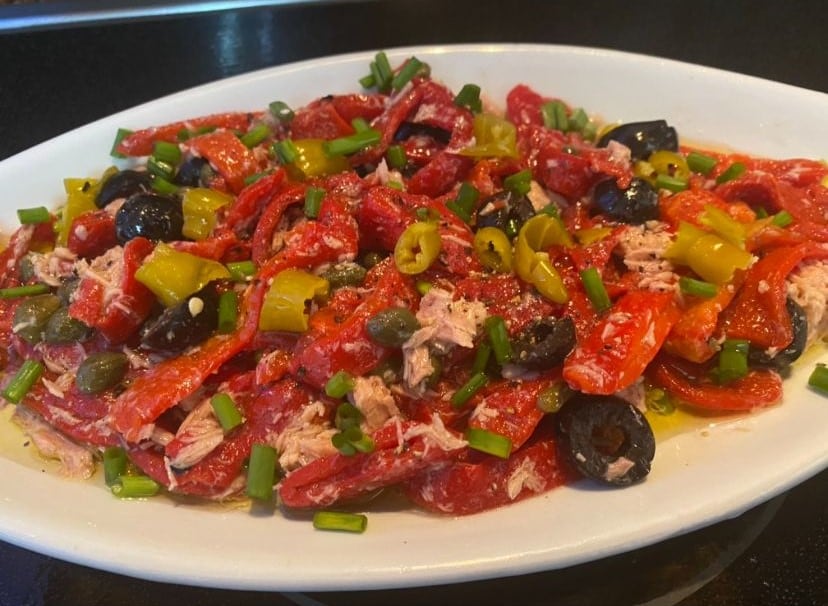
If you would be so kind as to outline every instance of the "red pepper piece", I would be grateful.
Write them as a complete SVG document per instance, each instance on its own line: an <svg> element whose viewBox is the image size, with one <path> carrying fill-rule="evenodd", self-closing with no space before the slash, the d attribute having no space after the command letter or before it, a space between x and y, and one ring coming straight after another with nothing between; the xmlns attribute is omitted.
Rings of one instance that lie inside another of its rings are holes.
<svg viewBox="0 0 828 606"><path fill-rule="evenodd" d="M699 299L694 301L682 312L681 316L671 330L664 345L664 350L690 361L700 363L709 359L718 351L711 344L715 334L720 314L731 302L735 295L735 291L727 288L720 288L714 297L707 299Z"/></svg>
<svg viewBox="0 0 828 606"><path fill-rule="evenodd" d="M430 162L416 172L408 181L408 191L414 194L422 194L435 197L450 191L457 182L462 181L471 169L474 163L472 159L444 151L439 151Z"/></svg>
<svg viewBox="0 0 828 606"><path fill-rule="evenodd" d="M403 194L393 188L381 187L374 187L367 192L358 209L356 218L360 228L360 248L370 250L393 251L397 241L405 229L416 220L413 213L402 204Z"/></svg>
<svg viewBox="0 0 828 606"><path fill-rule="evenodd" d="M349 121L344 120L337 111L334 105L328 100L323 99L315 102L297 111L290 125L291 139L333 139L350 135L355 132Z"/></svg>
<svg viewBox="0 0 828 606"><path fill-rule="evenodd" d="M149 240L140 237L130 240L123 248L123 267L115 292L107 292L107 287L97 278L90 276L82 277L69 308L69 315L98 330L110 343L122 343L132 336L148 315L155 301L155 296L142 284L135 279L134 275L144 258L152 252L154 245Z"/></svg>
<svg viewBox="0 0 828 606"><path fill-rule="evenodd" d="M772 212L786 210L795 220L822 225L828 225L824 210L828 204L828 189L818 184L814 184L806 187L797 187L770 174L757 172L747 172L742 176L718 186L715 191L720 196L726 200L739 200L755 206L761 206Z"/></svg>
<svg viewBox="0 0 828 606"><path fill-rule="evenodd" d="M246 178L251 176L260 170L261 166L253 151L246 147L234 133L228 130L219 130L211 133L193 138L186 142L186 146L200 156L204 157L219 174L224 178L232 192L238 194L244 189Z"/></svg>
<svg viewBox="0 0 828 606"><path fill-rule="evenodd" d="M585 157L565 152L554 145L546 145L540 149L537 155L537 163L533 171L534 177L547 188L562 195L572 201L576 201L588 192L598 179L598 175L593 171L591 161Z"/></svg>
<svg viewBox="0 0 828 606"><path fill-rule="evenodd" d="M541 106L545 103L545 99L529 87L521 84L516 86L507 94L506 103L506 116L513 124L517 125L530 124L538 126L543 126L544 122L541 112Z"/></svg>
<svg viewBox="0 0 828 606"><path fill-rule="evenodd" d="M746 376L723 385L715 384L709 377L709 365L698 365L663 354L654 361L648 372L654 383L692 407L720 412L731 412L746 411L766 407L779 402L782 397L782 381L780 376L772 370L752 369Z"/></svg>
<svg viewBox="0 0 828 606"><path fill-rule="evenodd" d="M501 381L488 385L474 396L468 407L475 407L482 404L491 414L474 414L469 422L469 427L480 428L500 435L510 439L515 450L519 448L529 439L544 416L543 412L538 407L538 394L550 385L550 378L544 378L517 382Z"/></svg>
<svg viewBox="0 0 828 606"><path fill-rule="evenodd" d="M299 340L291 366L292 375L313 386L321 389L330 377L339 370L344 370L355 376L363 375L372 369L388 355L388 349L375 343L366 332L366 322L380 311L392 306L404 306L412 309L417 297L410 279L399 273L391 260L387 260L372 268L363 287L370 290L362 302L349 316L342 319L335 332L316 324Z"/></svg>
<svg viewBox="0 0 828 606"><path fill-rule="evenodd" d="M576 474L568 468L559 453L557 445L551 432L543 432L540 436L532 440L505 460L490 456L473 456L430 469L405 483L404 487L406 495L417 505L427 510L442 514L467 515L497 508L553 489L576 479Z"/></svg>
<svg viewBox="0 0 828 606"><path fill-rule="evenodd" d="M772 348L785 349L793 340L793 331L786 307L787 290L786 279L789 273L803 260L807 258L828 259L828 246L807 242L796 246L773 249L748 269L742 286L737 293L732 303L722 312L718 329L721 334L733 339L747 339L753 347L765 349Z"/></svg>
<svg viewBox="0 0 828 606"><path fill-rule="evenodd" d="M100 255L117 245L114 216L104 209L79 215L72 223L68 237L67 248L81 258L91 259Z"/></svg>
<svg viewBox="0 0 828 606"><path fill-rule="evenodd" d="M362 118L369 122L381 114L385 109L387 98L386 96L377 94L368 95L362 94L346 94L342 95L335 95L330 101L338 114L346 123L350 124L356 118Z"/></svg>
<svg viewBox="0 0 828 606"><path fill-rule="evenodd" d="M563 379L574 389L589 394L613 394L633 384L659 351L670 330L680 315L673 293L630 291L615 303L605 316L601 318L586 339L580 340L563 365Z"/></svg>
<svg viewBox="0 0 828 606"><path fill-rule="evenodd" d="M682 221L698 226L702 226L700 218L705 211L706 207L711 206L727 213L734 219L742 223L750 223L756 219L756 214L746 203L736 201L730 203L720 196L708 190L700 189L689 189L661 199L659 204L660 218L676 229Z"/></svg>
<svg viewBox="0 0 828 606"><path fill-rule="evenodd" d="M252 246L252 258L255 263L261 264L272 255L273 236L285 211L289 206L303 202L305 194L305 186L301 184L289 184L284 189L274 196L264 209L253 233Z"/></svg>
<svg viewBox="0 0 828 606"><path fill-rule="evenodd" d="M161 141L178 143L178 136L182 131L193 132L201 129L220 128L242 132L249 130L250 123L261 114L239 112L237 113L222 113L205 116L140 130L129 135L120 142L117 148L118 152L128 156L144 156L152 154L154 142Z"/></svg>
<svg viewBox="0 0 828 606"><path fill-rule="evenodd" d="M293 472L280 482L278 489L281 502L289 508L315 508L326 507L384 487L394 485L412 477L430 467L448 461L461 451L462 447L446 449L441 443L429 436L433 429L421 423L406 421L399 424L392 423L381 428L372 436L375 443L375 450L367 454L359 454L348 457L338 453L320 458ZM399 437L403 437L403 444L399 444Z"/></svg>
<svg viewBox="0 0 828 606"><path fill-rule="evenodd" d="M195 241L175 241L168 243L171 247L178 251L189 253L203 258L218 261L226 260L226 258L231 251L242 244L234 232L224 231L216 234L207 239Z"/></svg>
<svg viewBox="0 0 828 606"><path fill-rule="evenodd" d="M285 176L285 171L280 169L257 180L243 189L238 195L227 211L223 225L237 232L247 231L255 225L263 209L271 199L280 189Z"/></svg>
<svg viewBox="0 0 828 606"><path fill-rule="evenodd" d="M20 286L19 262L29 251L42 245L53 245L56 237L54 229L54 217L50 221L38 224L20 226L12 235L5 249L0 252L0 267L2 271L0 275L0 287Z"/></svg>

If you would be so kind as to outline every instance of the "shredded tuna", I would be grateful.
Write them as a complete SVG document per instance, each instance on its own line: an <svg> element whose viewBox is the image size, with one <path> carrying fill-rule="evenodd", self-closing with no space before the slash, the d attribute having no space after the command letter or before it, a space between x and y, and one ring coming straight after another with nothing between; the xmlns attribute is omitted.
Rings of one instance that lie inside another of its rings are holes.
<svg viewBox="0 0 828 606"><path fill-rule="evenodd" d="M387 419L401 415L391 392L380 377L373 376L367 377L356 377L354 388L349 395L349 400L365 416L361 427L367 434L383 426Z"/></svg>
<svg viewBox="0 0 828 606"><path fill-rule="evenodd" d="M176 434L174 443L176 446L174 454L170 458L170 465L176 469L186 469L196 464L216 448L224 440L224 432L214 414L209 400L205 399L195 408L189 414L182 423Z"/></svg>
<svg viewBox="0 0 828 606"><path fill-rule="evenodd" d="M808 344L812 343L818 336L828 332L828 315L826 311L828 304L828 264L820 261L802 265L788 277L788 295L802 307L806 315L808 326Z"/></svg>
<svg viewBox="0 0 828 606"><path fill-rule="evenodd" d="M664 253L672 242L672 236L665 223L650 221L643 225L630 226L623 232L619 241L618 248L623 258L623 262L628 269L639 274L639 288L654 291L662 291L673 290L677 288L678 277L674 272L672 263L664 258Z"/></svg>
<svg viewBox="0 0 828 606"><path fill-rule="evenodd" d="M93 475L95 467L93 455L89 450L75 443L64 436L36 415L24 407L18 405L11 419L16 422L30 438L42 456L49 459L57 459L60 463L60 473L68 477L80 479L86 479Z"/></svg>
<svg viewBox="0 0 828 606"><path fill-rule="evenodd" d="M321 402L316 401L307 405L275 439L273 444L279 453L279 464L286 472L305 465L318 458L336 452L331 442L331 438L338 431L325 420L326 408Z"/></svg>

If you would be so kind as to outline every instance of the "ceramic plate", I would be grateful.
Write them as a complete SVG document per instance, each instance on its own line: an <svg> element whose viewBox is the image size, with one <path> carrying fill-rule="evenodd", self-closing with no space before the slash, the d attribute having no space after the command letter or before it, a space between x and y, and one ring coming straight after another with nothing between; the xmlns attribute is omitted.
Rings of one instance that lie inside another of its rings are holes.
<svg viewBox="0 0 828 606"><path fill-rule="evenodd" d="M813 475L828 465L828 402L805 388L806 377L819 355L811 354L787 381L784 404L759 414L714 425L695 423L660 441L653 471L643 484L620 490L603 490L587 484L570 486L493 512L461 518L438 517L392 507L370 514L368 531L361 535L317 532L307 520L287 519L280 514L175 503L164 498L132 502L113 499L99 478L90 483L69 481L42 471L14 428L3 427L5 457L0 460L0 538L37 551L90 566L150 579L229 588L304 590L385 588L444 583L510 575L568 566L642 546L735 515ZM503 103L510 87L525 82L546 95L560 97L609 120L632 121L667 117L685 140L725 144L730 148L775 157L823 157L828 139L827 95L693 65L603 50L533 45L479 45L398 49L388 53L394 65L412 53L431 64L434 75L456 89L468 82L479 83L490 100ZM15 208L61 203L63 177L99 175L110 163L108 152L117 127L138 128L218 111L261 109L277 98L297 107L323 94L354 91L373 55L364 53L315 60L251 73L179 93L90 124L1 162L3 194L0 222L8 227L16 223Z"/></svg>

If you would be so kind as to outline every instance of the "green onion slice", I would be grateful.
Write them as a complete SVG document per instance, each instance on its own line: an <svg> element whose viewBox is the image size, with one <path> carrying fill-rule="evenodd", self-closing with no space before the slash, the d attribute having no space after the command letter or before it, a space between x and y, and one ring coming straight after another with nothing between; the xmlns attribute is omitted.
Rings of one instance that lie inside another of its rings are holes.
<svg viewBox="0 0 828 606"><path fill-rule="evenodd" d="M541 115L546 128L558 130L566 132L569 128L569 118L567 115L566 105L560 100L554 100L543 104L541 107Z"/></svg>
<svg viewBox="0 0 828 606"><path fill-rule="evenodd" d="M688 187L687 181L683 179L663 174L659 174L656 178L656 185L657 189L664 189L676 193L686 190Z"/></svg>
<svg viewBox="0 0 828 606"><path fill-rule="evenodd" d="M453 394L450 401L452 406L457 409L464 405L481 389L487 384L488 378L482 371L475 374L462 386Z"/></svg>
<svg viewBox="0 0 828 606"><path fill-rule="evenodd" d="M386 156L388 164L391 168L398 169L404 168L407 162L407 156L404 148L399 145L393 145L388 148Z"/></svg>
<svg viewBox="0 0 828 606"><path fill-rule="evenodd" d="M2 396L11 403L18 404L25 396L35 383L40 377L44 369L43 365L39 362L34 360L25 360L21 366L2 392Z"/></svg>
<svg viewBox="0 0 828 606"><path fill-rule="evenodd" d="M484 325L496 360L498 364L502 365L511 361L514 355L505 322L502 317L494 315L486 318Z"/></svg>
<svg viewBox="0 0 828 606"><path fill-rule="evenodd" d="M5 299L16 298L44 294L49 293L50 289L49 285L37 283L39 284L25 285L21 286L4 288L0 289L0 299Z"/></svg>
<svg viewBox="0 0 828 606"><path fill-rule="evenodd" d="M291 122L295 116L294 112L285 102L277 100L269 104L269 109L272 115L278 120L283 123Z"/></svg>
<svg viewBox="0 0 828 606"><path fill-rule="evenodd" d="M525 195L530 191L531 187L532 174L529 169L526 169L510 175L503 180L503 185L507 190L511 191L517 195Z"/></svg>
<svg viewBox="0 0 828 606"><path fill-rule="evenodd" d="M392 90L397 91L401 90L420 70L423 64L417 58L412 56L402 67L392 80L391 85Z"/></svg>
<svg viewBox="0 0 828 606"><path fill-rule="evenodd" d="M276 468L277 454L275 449L266 444L256 442L251 449L247 478L247 495L254 499L266 501L271 499L273 495L273 487Z"/></svg>
<svg viewBox="0 0 828 606"><path fill-rule="evenodd" d="M181 151L178 145L164 141L158 141L153 144L153 151L152 156L158 160L173 165L177 165L181 159Z"/></svg>
<svg viewBox="0 0 828 606"><path fill-rule="evenodd" d="M380 142L381 138L380 131L369 128L348 136L335 139L325 142L324 147L327 154L331 156L348 155L355 153Z"/></svg>
<svg viewBox="0 0 828 606"><path fill-rule="evenodd" d="M721 184L735 179L745 172L746 166L740 162L736 162L732 164L716 178L716 183Z"/></svg>
<svg viewBox="0 0 828 606"><path fill-rule="evenodd" d="M248 148L252 148L258 145L267 139L271 134L270 128L265 124L259 124L249 131L240 137L241 142Z"/></svg>
<svg viewBox="0 0 828 606"><path fill-rule="evenodd" d="M146 498L156 495L160 490L161 486L150 477L143 475L122 475L117 482L113 484L110 488L113 494L120 498Z"/></svg>
<svg viewBox="0 0 828 606"><path fill-rule="evenodd" d="M679 283L680 291L684 294L704 298L712 298L717 294L718 290L717 285L685 276L679 279Z"/></svg>
<svg viewBox="0 0 828 606"><path fill-rule="evenodd" d="M508 438L499 434L482 429L473 427L469 427L465 433L465 438L471 448L505 459L510 456L512 449L512 441Z"/></svg>
<svg viewBox="0 0 828 606"><path fill-rule="evenodd" d="M783 210L773 215L771 222L778 227L785 227L789 225L793 222L793 218L788 211Z"/></svg>
<svg viewBox="0 0 828 606"><path fill-rule="evenodd" d="M210 400L213 411L223 430L227 432L242 424L243 420L242 416L236 404L230 395L223 393L216 393Z"/></svg>
<svg viewBox="0 0 828 606"><path fill-rule="evenodd" d="M299 155L299 151L295 144L289 138L284 140L280 141L273 144L272 148L275 154L279 159L282 164L288 164L296 161Z"/></svg>
<svg viewBox="0 0 828 606"><path fill-rule="evenodd" d="M715 167L717 163L717 159L698 152L689 152L686 158L688 166L691 171L707 176Z"/></svg>
<svg viewBox="0 0 828 606"><path fill-rule="evenodd" d="M227 269L229 270L232 278L237 281L246 281L247 278L253 276L257 270L254 262L250 260L245 261L229 262L226 265Z"/></svg>
<svg viewBox="0 0 828 606"><path fill-rule="evenodd" d="M460 107L465 107L473 112L478 113L482 111L482 102L480 98L481 89L478 85L469 83L464 85L454 99L454 104Z"/></svg>
<svg viewBox="0 0 828 606"><path fill-rule="evenodd" d="M313 516L313 527L318 530L351 532L354 533L360 533L364 532L367 526L367 517L363 514L358 514L342 512L324 511L316 511Z"/></svg>
<svg viewBox="0 0 828 606"><path fill-rule="evenodd" d="M719 363L718 368L714 370L714 377L718 382L723 384L738 379L747 375L748 371L748 361L749 341L742 339L726 339L722 345L722 348L719 354Z"/></svg>
<svg viewBox="0 0 828 606"><path fill-rule="evenodd" d="M580 276L587 295L595 310L599 312L603 312L610 308L611 302L599 272L596 267L590 267L580 272Z"/></svg>
<svg viewBox="0 0 828 606"><path fill-rule="evenodd" d="M51 215L46 207L40 207L21 209L17 209L17 215L20 223L24 225L45 223L51 220Z"/></svg>
<svg viewBox="0 0 828 606"><path fill-rule="evenodd" d="M810 375L808 381L808 385L823 394L828 395L828 367L824 364L817 364L816 366Z"/></svg>
<svg viewBox="0 0 828 606"><path fill-rule="evenodd" d="M331 377L327 382L325 386L325 394L333 398L342 398L354 389L355 384L354 379L349 373L343 370L340 370Z"/></svg>
<svg viewBox="0 0 828 606"><path fill-rule="evenodd" d="M320 210L322 201L326 192L323 188L313 187L308 187L305 192L304 213L306 217L314 219L318 217Z"/></svg>
<svg viewBox="0 0 828 606"><path fill-rule="evenodd" d="M128 460L126 452L124 448L116 446L109 446L102 453L105 482L107 486L111 487L117 483L121 477L126 472L128 464Z"/></svg>

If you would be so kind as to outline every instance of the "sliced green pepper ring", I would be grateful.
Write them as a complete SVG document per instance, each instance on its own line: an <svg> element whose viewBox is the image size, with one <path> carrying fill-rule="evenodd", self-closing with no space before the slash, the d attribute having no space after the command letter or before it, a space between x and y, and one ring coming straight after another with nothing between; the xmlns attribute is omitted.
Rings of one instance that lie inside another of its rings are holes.
<svg viewBox="0 0 828 606"><path fill-rule="evenodd" d="M188 253L178 251L163 242L157 245L154 250L144 261L135 273L135 279L151 290L166 307L173 307L182 301L189 295L198 291L211 281L231 277L229 270L221 263Z"/></svg>
<svg viewBox="0 0 828 606"><path fill-rule="evenodd" d="M394 255L395 263L400 272L410 275L422 273L436 260L440 253L442 244L437 224L430 222L419 221L412 224L401 234L395 246Z"/></svg>
<svg viewBox="0 0 828 606"><path fill-rule="evenodd" d="M265 296L259 319L259 329L265 331L305 332L308 328L308 305L312 300L325 297L329 291L329 284L327 280L313 274L298 269L286 269L274 277Z"/></svg>
<svg viewBox="0 0 828 606"><path fill-rule="evenodd" d="M514 265L516 272L521 279L534 285L543 296L557 303L565 303L568 299L568 294L561 278L551 261L546 249L555 245L571 247L572 241L563 224L559 219L545 214L539 214L528 220L521 229L516 240L514 256Z"/></svg>
<svg viewBox="0 0 828 606"><path fill-rule="evenodd" d="M484 267L500 273L509 273L512 268L512 248L511 243L507 235L500 229L493 227L483 227L477 231L474 238L473 245L479 259Z"/></svg>

